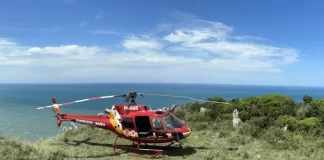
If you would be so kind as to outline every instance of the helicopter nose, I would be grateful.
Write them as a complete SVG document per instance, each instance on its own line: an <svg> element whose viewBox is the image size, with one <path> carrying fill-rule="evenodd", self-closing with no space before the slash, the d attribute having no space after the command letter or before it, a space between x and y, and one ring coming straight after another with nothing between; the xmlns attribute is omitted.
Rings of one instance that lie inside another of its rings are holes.
<svg viewBox="0 0 324 160"><path fill-rule="evenodd" d="M185 131L182 133L184 137L185 138L189 137L189 136L191 133L191 131L189 127L186 127Z"/></svg>
<svg viewBox="0 0 324 160"><path fill-rule="evenodd" d="M189 137L189 136L191 133L191 131L186 132L182 133L184 137L185 138Z"/></svg>

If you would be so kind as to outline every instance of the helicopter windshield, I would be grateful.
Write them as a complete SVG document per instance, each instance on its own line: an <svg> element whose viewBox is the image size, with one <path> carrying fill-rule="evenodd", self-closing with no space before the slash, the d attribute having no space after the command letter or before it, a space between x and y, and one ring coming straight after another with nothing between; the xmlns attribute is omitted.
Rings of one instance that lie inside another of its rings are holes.
<svg viewBox="0 0 324 160"><path fill-rule="evenodd" d="M177 128L180 128L185 125L182 123L177 119L169 113L170 114L167 114L163 116L163 120L167 128L167 130L173 130Z"/></svg>

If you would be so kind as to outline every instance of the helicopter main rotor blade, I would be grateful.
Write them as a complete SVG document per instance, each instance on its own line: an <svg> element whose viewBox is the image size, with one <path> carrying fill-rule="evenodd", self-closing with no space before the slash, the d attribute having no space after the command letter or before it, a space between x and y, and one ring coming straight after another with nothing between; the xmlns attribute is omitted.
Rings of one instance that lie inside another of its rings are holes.
<svg viewBox="0 0 324 160"><path fill-rule="evenodd" d="M124 95L114 95L110 96L106 96L96 97L84 99L74 101L60 104L56 104L59 106L64 106L73 104L78 103L84 102L86 101L97 100L102 99L113 98L122 96ZM46 106L37 108L37 109L41 109L50 108L54 106L55 105L48 105L50 106Z"/></svg>
<svg viewBox="0 0 324 160"><path fill-rule="evenodd" d="M231 103L225 102L210 101L202 100L190 97L184 96L177 96L171 95L157 94L144 94L143 92L143 95L156 96L161 96L170 97L181 98L185 98L194 100L204 102L218 103L225 104L229 104Z"/></svg>

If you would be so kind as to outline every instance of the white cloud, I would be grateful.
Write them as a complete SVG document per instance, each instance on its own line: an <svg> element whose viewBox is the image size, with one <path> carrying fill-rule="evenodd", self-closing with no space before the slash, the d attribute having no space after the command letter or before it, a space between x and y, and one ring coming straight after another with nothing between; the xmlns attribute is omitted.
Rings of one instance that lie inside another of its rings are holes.
<svg viewBox="0 0 324 160"><path fill-rule="evenodd" d="M296 49L272 46L270 45L249 42L248 40L267 40L263 38L252 36L233 36L233 27L231 27L221 23L208 21L192 18L192 21L199 22L194 25L183 28L175 28L174 31L166 35L162 39L170 42L168 49L175 52L180 51L184 52L185 51L191 54L193 53L201 53L210 57L219 63L224 65L218 67L224 68L232 70L252 71L256 70L261 71L265 71L276 72L280 71L280 65L291 64L298 61L299 55ZM232 64L236 64L228 66L225 64ZM230 66L239 67L241 68L234 68ZM238 41L231 41L233 40L240 40Z"/></svg>
<svg viewBox="0 0 324 160"><path fill-rule="evenodd" d="M154 49L160 49L161 47L160 43L154 40L147 38L141 38L133 36L126 38L123 42L123 46L127 49L133 50L137 50Z"/></svg>
<svg viewBox="0 0 324 160"><path fill-rule="evenodd" d="M251 43L239 43L223 41L222 42L204 43L199 43L187 45L184 47L193 48L197 48L211 53L216 54L222 57L237 59L239 58L244 59L258 59L264 61L279 61L287 63L292 63L296 61L297 61L298 55L296 49L282 48L264 45L255 44Z"/></svg>
<svg viewBox="0 0 324 160"><path fill-rule="evenodd" d="M120 33L115 31L107 30L94 30L96 31L91 31L91 33L97 34L101 34L114 35L118 35L122 33Z"/></svg>
<svg viewBox="0 0 324 160"><path fill-rule="evenodd" d="M161 25L159 30L167 33L157 35L153 34L149 35L134 35L126 37L121 41L122 45L121 50L113 52L110 49L97 46L83 46L75 44L56 46L48 46L44 47L34 46L24 46L6 38L0 38L0 68L1 72L5 72L4 76L11 77L17 77L10 74L14 69L8 66L14 66L21 69L21 70L16 70L15 74L19 74L30 81L35 80L33 77L48 77L38 81L85 81L98 81L102 82L113 81L131 81L136 78L136 82L154 81L201 82L246 82L254 78L260 78L259 74L268 73L264 77L279 75L282 71L281 66L295 63L299 59L299 54L296 49L249 42L248 39L263 39L260 37L256 38L252 36L237 36L233 35L233 28L222 23L193 19L194 24L181 26L177 25ZM103 30L95 32L98 34L113 34L116 32ZM53 78L45 73L51 73L59 75L63 79L57 78ZM21 71L28 68L28 73ZM34 76L27 76L31 74Z"/></svg>
<svg viewBox="0 0 324 160"><path fill-rule="evenodd" d="M83 59L85 60L90 59L95 56L99 56L100 54L104 52L104 49L96 47L86 46L70 45L66 45L64 46L57 46L53 47L51 46L42 48L38 47L32 47L27 50L27 53L29 53L29 55L40 56L58 56L64 58L71 59L69 60L79 59L77 60Z"/></svg>
<svg viewBox="0 0 324 160"><path fill-rule="evenodd" d="M163 39L168 41L171 42L177 42L194 43L199 42L204 40L213 38L219 41L225 39L226 39L228 33L225 31L213 31L209 29L199 29L195 30L185 29L180 29L182 30L177 30L170 34L164 37Z"/></svg>
<svg viewBox="0 0 324 160"><path fill-rule="evenodd" d="M65 3L72 4L76 3L76 1L74 0L64 0Z"/></svg>
<svg viewBox="0 0 324 160"><path fill-rule="evenodd" d="M268 41L272 41L261 37L249 36L232 36L231 38L235 40L237 40L242 41L251 39L252 40L257 40Z"/></svg>
<svg viewBox="0 0 324 160"><path fill-rule="evenodd" d="M95 16L95 20L96 18L98 20L103 18L104 16L104 14L105 12L101 10L97 11L97 12Z"/></svg>
<svg viewBox="0 0 324 160"><path fill-rule="evenodd" d="M86 21L82 21L81 23L80 21L80 26L83 27L87 25L87 22Z"/></svg>

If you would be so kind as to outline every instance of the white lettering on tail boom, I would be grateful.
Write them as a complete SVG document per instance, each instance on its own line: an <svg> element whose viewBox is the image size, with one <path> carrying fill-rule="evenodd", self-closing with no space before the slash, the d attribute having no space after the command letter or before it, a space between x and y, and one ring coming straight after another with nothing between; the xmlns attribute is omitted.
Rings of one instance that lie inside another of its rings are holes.
<svg viewBox="0 0 324 160"><path fill-rule="evenodd" d="M124 110L139 110L138 106L124 106Z"/></svg>
<svg viewBox="0 0 324 160"><path fill-rule="evenodd" d="M107 125L103 122L95 122L95 125L100 126L104 126Z"/></svg>
<svg viewBox="0 0 324 160"><path fill-rule="evenodd" d="M92 124L99 126L105 126L107 125L103 122L95 122L87 120L84 120L76 119L76 123L77 122L85 124L94 125Z"/></svg>

